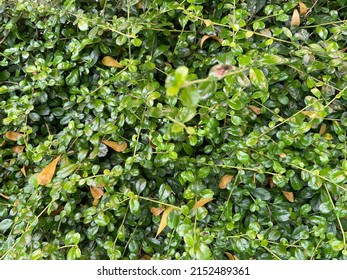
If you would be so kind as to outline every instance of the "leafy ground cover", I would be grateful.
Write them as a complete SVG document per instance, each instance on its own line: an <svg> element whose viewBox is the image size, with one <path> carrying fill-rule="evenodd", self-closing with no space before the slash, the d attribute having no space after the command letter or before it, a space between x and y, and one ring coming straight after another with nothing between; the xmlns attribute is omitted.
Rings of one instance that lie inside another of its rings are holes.
<svg viewBox="0 0 347 280"><path fill-rule="evenodd" d="M305 1L172 0L102 0L98 1L58 0L0 0L0 259L307 259L346 259L347 203L347 153L346 130L347 122L346 1Z"/></svg>

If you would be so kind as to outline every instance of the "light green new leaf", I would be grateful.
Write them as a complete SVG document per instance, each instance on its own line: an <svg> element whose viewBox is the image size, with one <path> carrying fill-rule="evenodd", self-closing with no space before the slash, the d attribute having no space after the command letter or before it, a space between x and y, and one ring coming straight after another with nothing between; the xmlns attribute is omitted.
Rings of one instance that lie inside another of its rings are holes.
<svg viewBox="0 0 347 280"><path fill-rule="evenodd" d="M253 85L255 86L261 90L267 90L268 88L268 82L265 76L261 70L256 68L250 68L249 73L250 79Z"/></svg>

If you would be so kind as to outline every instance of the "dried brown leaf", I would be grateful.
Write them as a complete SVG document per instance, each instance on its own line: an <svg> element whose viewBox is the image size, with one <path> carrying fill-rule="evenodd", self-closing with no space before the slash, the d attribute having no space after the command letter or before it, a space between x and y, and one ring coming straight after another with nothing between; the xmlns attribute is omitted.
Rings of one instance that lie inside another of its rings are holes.
<svg viewBox="0 0 347 280"><path fill-rule="evenodd" d="M20 169L22 173L24 176L25 177L27 177L26 170L25 171L25 166L23 165L24 166Z"/></svg>
<svg viewBox="0 0 347 280"><path fill-rule="evenodd" d="M102 140L102 144L103 143L117 152L121 152L125 150L127 147L127 143L125 141L120 144L114 141L104 140Z"/></svg>
<svg viewBox="0 0 347 280"><path fill-rule="evenodd" d="M286 154L285 153L281 153L280 156L282 158L286 158Z"/></svg>
<svg viewBox="0 0 347 280"><path fill-rule="evenodd" d="M9 198L10 197L5 195L1 193L0 193L0 196L6 199L7 201Z"/></svg>
<svg viewBox="0 0 347 280"><path fill-rule="evenodd" d="M94 199L92 203L93 206L97 206L99 204L100 200L101 199L95 198Z"/></svg>
<svg viewBox="0 0 347 280"><path fill-rule="evenodd" d="M213 22L209 19L204 19L203 21L206 26L207 27L213 25Z"/></svg>
<svg viewBox="0 0 347 280"><path fill-rule="evenodd" d="M296 26L296 27L300 26L300 15L297 9L295 9L294 8L292 17L291 22L291 26Z"/></svg>
<svg viewBox="0 0 347 280"><path fill-rule="evenodd" d="M100 199L104 194L104 192L101 188L97 187L90 187L90 191L94 199Z"/></svg>
<svg viewBox="0 0 347 280"><path fill-rule="evenodd" d="M229 175L227 174L223 176L222 176L221 180L220 178L219 187L220 189L224 189L226 188L228 183L230 183L234 176L233 175Z"/></svg>
<svg viewBox="0 0 347 280"><path fill-rule="evenodd" d="M157 208L153 207L150 209L151 213L155 216L159 216L165 209L165 206L161 206Z"/></svg>
<svg viewBox="0 0 347 280"><path fill-rule="evenodd" d="M193 207L193 209L197 209L201 207L207 203L213 200L213 198L202 198L198 201L197 201Z"/></svg>
<svg viewBox="0 0 347 280"><path fill-rule="evenodd" d="M326 129L326 124L323 123L320 128L319 133L321 136L325 133Z"/></svg>
<svg viewBox="0 0 347 280"><path fill-rule="evenodd" d="M13 152L18 154L23 153L25 146L16 146L12 147Z"/></svg>
<svg viewBox="0 0 347 280"><path fill-rule="evenodd" d="M105 56L102 60L102 64L106 66L111 67L123 68L123 66L115 59L110 56Z"/></svg>
<svg viewBox="0 0 347 280"><path fill-rule="evenodd" d="M18 140L20 136L24 137L27 135L17 132L11 131L7 131L5 134L5 135L9 140L16 141Z"/></svg>
<svg viewBox="0 0 347 280"><path fill-rule="evenodd" d="M170 207L166 208L167 209L163 212L161 220L155 237L157 237L164 229L167 225L167 217L170 212L174 209L171 205Z"/></svg>
<svg viewBox="0 0 347 280"><path fill-rule="evenodd" d="M282 191L282 192L288 201L292 203L294 202L294 196L293 192Z"/></svg>
<svg viewBox="0 0 347 280"><path fill-rule="evenodd" d="M204 35L201 40L200 45L201 50L202 48L204 43L207 39L211 38L217 41L221 44L223 40L216 36L206 35Z"/></svg>
<svg viewBox="0 0 347 280"><path fill-rule="evenodd" d="M61 155L58 156L40 172L38 176L38 182L39 184L44 186L50 183L55 173L57 163L58 163L61 157Z"/></svg>
<svg viewBox="0 0 347 280"><path fill-rule="evenodd" d="M304 15L306 14L308 10L307 7L303 2L299 1L299 7L300 15Z"/></svg>
<svg viewBox="0 0 347 280"><path fill-rule="evenodd" d="M257 115L259 115L261 113L261 109L260 108L253 105L249 105L249 108Z"/></svg>

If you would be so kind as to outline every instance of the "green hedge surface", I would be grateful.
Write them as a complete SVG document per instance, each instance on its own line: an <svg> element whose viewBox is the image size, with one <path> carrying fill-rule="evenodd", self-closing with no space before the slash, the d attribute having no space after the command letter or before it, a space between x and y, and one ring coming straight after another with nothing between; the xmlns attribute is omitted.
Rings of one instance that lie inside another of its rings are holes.
<svg viewBox="0 0 347 280"><path fill-rule="evenodd" d="M347 116L347 8L345 0L320 1L244 0L98 0L0 0L0 259L131 259L168 259L179 260L212 259L277 260L347 259L347 142L346 138Z"/></svg>

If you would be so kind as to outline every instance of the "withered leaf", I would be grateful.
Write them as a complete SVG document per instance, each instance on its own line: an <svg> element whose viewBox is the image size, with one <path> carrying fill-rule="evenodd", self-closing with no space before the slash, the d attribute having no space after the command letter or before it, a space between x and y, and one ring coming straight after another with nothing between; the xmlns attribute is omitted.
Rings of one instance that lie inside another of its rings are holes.
<svg viewBox="0 0 347 280"><path fill-rule="evenodd" d="M326 124L323 123L320 128L319 133L321 136L325 133L326 129Z"/></svg>
<svg viewBox="0 0 347 280"><path fill-rule="evenodd" d="M230 260L238 260L238 258L234 255L229 252L225 252L225 254L228 258Z"/></svg>
<svg viewBox="0 0 347 280"><path fill-rule="evenodd" d="M16 141L18 140L20 136L24 137L27 135L17 132L11 131L7 131L5 134L5 135L9 140Z"/></svg>
<svg viewBox="0 0 347 280"><path fill-rule="evenodd" d="M115 59L110 56L105 56L102 60L102 64L106 66L111 67L123 68L123 66Z"/></svg>
<svg viewBox="0 0 347 280"><path fill-rule="evenodd" d="M293 192L282 191L283 194L289 202L293 203L294 201L294 196Z"/></svg>
<svg viewBox="0 0 347 280"><path fill-rule="evenodd" d="M249 105L249 108L257 115L259 115L261 113L261 109L260 108L253 105Z"/></svg>
<svg viewBox="0 0 347 280"><path fill-rule="evenodd" d="M24 164L23 167L20 169L22 173L24 176L25 177L27 177L26 172Z"/></svg>
<svg viewBox="0 0 347 280"><path fill-rule="evenodd" d="M117 152L121 152L125 150L127 147L127 143L124 141L120 144L114 141L104 140L102 140L102 144L103 143Z"/></svg>
<svg viewBox="0 0 347 280"><path fill-rule="evenodd" d="M165 209L165 206L161 206L157 208L153 207L150 209L151 213L155 216L159 216Z"/></svg>
<svg viewBox="0 0 347 280"><path fill-rule="evenodd" d="M201 207L207 203L213 200L213 198L202 198L194 204L193 209L197 209Z"/></svg>
<svg viewBox="0 0 347 280"><path fill-rule="evenodd" d="M220 178L219 187L220 189L224 189L226 188L228 183L230 183L234 176L233 175L229 175L227 174L223 176L222 176L221 180Z"/></svg>
<svg viewBox="0 0 347 280"><path fill-rule="evenodd" d="M167 217L169 213L173 210L173 207L171 206L167 208L166 208L162 215L160 223L155 237L157 237L164 229L167 225Z"/></svg>
<svg viewBox="0 0 347 280"><path fill-rule="evenodd" d="M97 187L90 187L90 191L94 199L100 199L104 194L104 192L101 188Z"/></svg>
<svg viewBox="0 0 347 280"><path fill-rule="evenodd" d="M204 35L201 40L200 45L200 49L202 49L204 43L207 39L211 38L217 41L221 44L223 40L216 36L206 35Z"/></svg>
<svg viewBox="0 0 347 280"><path fill-rule="evenodd" d="M294 8L292 17L291 22L291 26L296 26L296 27L300 26L300 15L297 9L295 9Z"/></svg>
<svg viewBox="0 0 347 280"><path fill-rule="evenodd" d="M57 157L50 163L39 173L38 178L38 182L39 184L44 186L50 183L55 173L57 163L58 163L61 157L61 155L60 155Z"/></svg>
<svg viewBox="0 0 347 280"><path fill-rule="evenodd" d="M12 147L13 152L18 154L23 153L25 146L16 146Z"/></svg>
<svg viewBox="0 0 347 280"><path fill-rule="evenodd" d="M299 1L299 7L300 15L304 15L306 14L308 9L307 8L307 7L303 2Z"/></svg>

